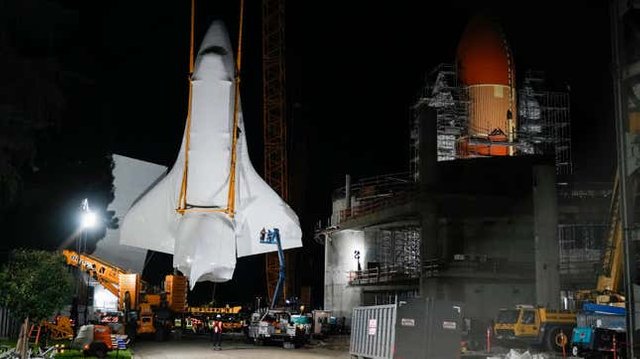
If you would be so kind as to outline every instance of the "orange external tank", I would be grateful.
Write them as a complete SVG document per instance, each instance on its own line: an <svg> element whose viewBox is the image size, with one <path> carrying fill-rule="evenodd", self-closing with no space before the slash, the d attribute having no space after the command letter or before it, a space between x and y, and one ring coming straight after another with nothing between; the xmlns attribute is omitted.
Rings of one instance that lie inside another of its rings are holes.
<svg viewBox="0 0 640 359"><path fill-rule="evenodd" d="M511 142L515 139L516 113L515 68L511 51L500 27L496 22L484 15L478 15L471 20L464 31L457 50L457 63L461 82L468 87L469 103L468 133L469 137L493 142L490 136L499 132L506 136L507 142ZM513 155L513 146L504 143L498 144L494 143L490 145L491 150L487 152L487 144L475 145L473 140L464 145L469 156L478 155Z"/></svg>

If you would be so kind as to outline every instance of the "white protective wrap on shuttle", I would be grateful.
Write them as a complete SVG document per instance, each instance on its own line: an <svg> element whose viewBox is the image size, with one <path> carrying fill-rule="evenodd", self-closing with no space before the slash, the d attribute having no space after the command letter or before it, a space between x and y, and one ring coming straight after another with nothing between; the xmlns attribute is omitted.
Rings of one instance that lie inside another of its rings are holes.
<svg viewBox="0 0 640 359"><path fill-rule="evenodd" d="M123 221L121 232L121 243L166 253L174 254L174 266L190 277L191 287L198 281L224 282L231 279L238 257L276 251L275 245L258 243L261 229L279 228L283 250L301 246L301 231L297 215L259 176L250 162L244 130L243 119L240 111L236 179L236 213L233 219L222 213L188 213L181 215L176 212L184 167L185 137L176 162L168 175L132 206ZM233 53L227 33L222 23L214 22L209 29L199 50L192 79L191 126L190 134L187 197L188 205L226 208L230 169L231 143L234 109L234 72Z"/></svg>
<svg viewBox="0 0 640 359"><path fill-rule="evenodd" d="M149 188L166 175L167 167L116 154L112 154L114 166L112 170L114 193L114 198L107 209L115 212L114 216L120 224L135 199L142 195ZM120 244L120 228L107 228L105 237L97 242L95 250L92 254L129 271L139 273L143 272L147 250Z"/></svg>

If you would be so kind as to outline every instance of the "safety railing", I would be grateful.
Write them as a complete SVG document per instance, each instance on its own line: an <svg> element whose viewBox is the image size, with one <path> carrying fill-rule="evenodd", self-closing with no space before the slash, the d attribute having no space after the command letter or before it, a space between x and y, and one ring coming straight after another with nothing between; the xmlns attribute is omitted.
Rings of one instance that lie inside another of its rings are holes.
<svg viewBox="0 0 640 359"><path fill-rule="evenodd" d="M400 173L371 177L362 179L354 183L350 188L352 200L351 207L341 210L339 214L339 218L340 222L352 218L376 212L384 208L406 202L410 199L415 192L415 183L409 172ZM345 187L342 187L334 191L334 198L344 198L346 194Z"/></svg>
<svg viewBox="0 0 640 359"><path fill-rule="evenodd" d="M340 211L340 222L357 217L378 212L383 209L406 203L413 197L413 192L407 192L403 193L397 193L389 194L388 197L364 201L352 206L351 208L345 209Z"/></svg>
<svg viewBox="0 0 640 359"><path fill-rule="evenodd" d="M596 182L593 181L589 182L582 182L578 185L572 186L565 188L559 190L558 193L561 198L570 199L578 199L601 198L610 198L612 194L612 186L611 182Z"/></svg>
<svg viewBox="0 0 640 359"><path fill-rule="evenodd" d="M584 261L577 261L567 262L561 261L559 264L559 273L562 275L570 275L579 276L584 275L594 279L594 273L596 273L600 270L601 266L600 260L586 260Z"/></svg>
<svg viewBox="0 0 640 359"><path fill-rule="evenodd" d="M436 260L431 260L424 263L420 269L418 266L409 266L404 264L390 265L386 265L369 269L357 271L351 271L348 273L349 279L348 281L349 285L370 285L405 281L420 278L421 271L424 276L436 276L441 267L440 261Z"/></svg>
<svg viewBox="0 0 640 359"><path fill-rule="evenodd" d="M535 268L535 263L529 262L516 262L498 258L490 258L485 261L452 261L446 262L439 259L428 260L423 262L421 268L401 264L397 265L388 265L357 271L350 271L348 274L348 281L349 285L371 285L395 282L400 282L418 278L438 277L446 271L447 275L460 276L489 275L505 274L510 275L527 275L534 272Z"/></svg>
<svg viewBox="0 0 640 359"><path fill-rule="evenodd" d="M535 263L531 262L518 262L500 258L488 258L485 260L472 260L452 261L447 264L447 268L459 274L469 273L480 274L485 274L489 273L494 274L506 273L513 274L533 273L535 269Z"/></svg>

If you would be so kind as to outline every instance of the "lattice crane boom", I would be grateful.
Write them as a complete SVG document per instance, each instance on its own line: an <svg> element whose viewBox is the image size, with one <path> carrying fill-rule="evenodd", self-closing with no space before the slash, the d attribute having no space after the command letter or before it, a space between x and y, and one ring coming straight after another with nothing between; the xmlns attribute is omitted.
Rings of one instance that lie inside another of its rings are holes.
<svg viewBox="0 0 640 359"><path fill-rule="evenodd" d="M264 143L264 176L267 183L286 201L288 200L288 166L286 146L287 134L286 118L285 59L284 51L285 35L284 0L263 0L262 7L263 99ZM280 266L277 253L267 253L266 258L266 272L267 290L269 298L273 298L279 276ZM282 297L287 298L289 294L289 287L285 281ZM288 275L289 281L292 275Z"/></svg>

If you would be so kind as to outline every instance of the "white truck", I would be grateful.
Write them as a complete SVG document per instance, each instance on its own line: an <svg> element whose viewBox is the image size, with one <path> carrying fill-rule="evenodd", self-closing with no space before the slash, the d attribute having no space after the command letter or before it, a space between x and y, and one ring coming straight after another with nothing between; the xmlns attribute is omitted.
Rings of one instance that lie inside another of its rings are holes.
<svg viewBox="0 0 640 359"><path fill-rule="evenodd" d="M284 348L294 348L303 345L305 340L305 336L304 329L300 329L296 324L292 322L292 314L285 310L271 309L265 312L256 312L252 314L251 321L247 333L249 339L258 345L264 345L270 342L281 342Z"/></svg>

